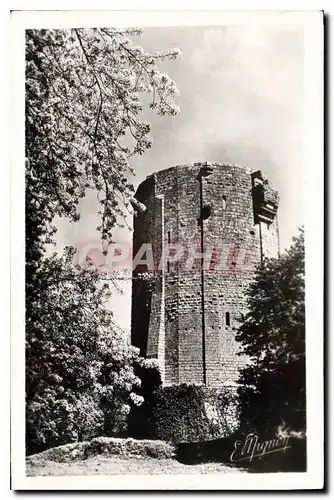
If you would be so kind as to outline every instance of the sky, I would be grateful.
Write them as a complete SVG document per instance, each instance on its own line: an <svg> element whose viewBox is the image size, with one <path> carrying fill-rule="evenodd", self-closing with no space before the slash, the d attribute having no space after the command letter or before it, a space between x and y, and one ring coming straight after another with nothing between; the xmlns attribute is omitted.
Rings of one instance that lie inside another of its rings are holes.
<svg viewBox="0 0 334 500"><path fill-rule="evenodd" d="M301 28L270 27L263 24L250 26L226 26L148 28L134 41L149 51L164 50L178 46L183 56L176 61L166 61L161 64L161 70L175 80L180 92L177 102L181 112L175 117L158 117L150 110L145 110L144 117L152 126L153 144L151 150L131 162L136 170L135 187L151 173L174 165L205 161L240 164L255 170L261 169L279 192L280 201L278 213L281 251L290 246L292 238L303 223L303 89L304 85L303 50L303 33ZM99 236L95 229L98 224L96 193L90 193L80 204L81 219L76 225L63 220L58 220L57 246L59 250L66 245L81 245L85 242L99 242ZM129 283L124 283L122 296L115 292L111 306L114 311L115 318L122 327L129 331L130 320L131 288ZM131 242L131 233L117 230L114 239Z"/></svg>

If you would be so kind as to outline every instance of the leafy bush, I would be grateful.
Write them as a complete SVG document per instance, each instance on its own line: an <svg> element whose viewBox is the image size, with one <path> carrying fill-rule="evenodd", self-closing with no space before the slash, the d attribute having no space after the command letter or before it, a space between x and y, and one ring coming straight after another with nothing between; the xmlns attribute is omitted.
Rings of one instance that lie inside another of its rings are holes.
<svg viewBox="0 0 334 500"><path fill-rule="evenodd" d="M60 391L59 387L54 386L52 387L47 387L28 402L26 412L26 448L28 454L35 453L51 447L90 438L101 433L103 428L104 416L102 411L99 407L99 401L92 390L92 394L87 393L77 394L72 391Z"/></svg>
<svg viewBox="0 0 334 500"><path fill-rule="evenodd" d="M144 361L139 357L138 350L129 344L123 332L115 325L111 311L104 306L110 295L108 287L101 286L99 277L89 272L83 271L72 263L73 250L69 249L61 259L55 255L43 260L37 273L41 286L28 298L30 312L34 311L33 317L27 317L26 347L26 447L28 455L48 448L71 442L85 440L102 434L111 435L125 431L127 424L127 416L132 405L140 404L143 400L133 390L135 386L140 384L140 379L134 374L134 363L139 365Z"/></svg>
<svg viewBox="0 0 334 500"><path fill-rule="evenodd" d="M116 455L124 457L131 457L136 456L163 459L173 458L176 453L175 447L170 443L165 442L158 440L137 440L130 438L125 439L119 438L98 437L92 440L79 443L68 444L50 449L38 454L29 457L29 461L42 460L40 459L58 462L69 462L86 459L92 456L99 455Z"/></svg>
<svg viewBox="0 0 334 500"><path fill-rule="evenodd" d="M86 457L98 454L109 455L108 454L126 456L137 456L159 458L173 458L175 454L175 449L172 444L159 440L137 440L130 438L125 439L117 438L112 438L100 437L92 440L86 447Z"/></svg>
<svg viewBox="0 0 334 500"><path fill-rule="evenodd" d="M27 461L31 464L38 464L41 460L52 461L62 463L72 462L77 460L81 460L85 459L85 452L88 442L85 441L81 442L72 443L51 448L39 453L31 455L27 457Z"/></svg>

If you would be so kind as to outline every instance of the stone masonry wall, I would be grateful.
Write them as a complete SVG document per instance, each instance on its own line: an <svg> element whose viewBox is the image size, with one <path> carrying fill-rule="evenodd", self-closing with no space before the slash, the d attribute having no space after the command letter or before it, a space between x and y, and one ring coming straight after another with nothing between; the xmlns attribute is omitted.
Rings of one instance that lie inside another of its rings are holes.
<svg viewBox="0 0 334 500"><path fill-rule="evenodd" d="M278 227L276 215L278 200L278 195L260 171L252 174L242 166L200 163L169 168L149 176L138 188L135 198L146 206L146 211L137 215L134 224L134 248L138 248L142 243L152 243L155 268L144 280L134 279L132 303L132 344L139 346L143 355L158 358L162 371L164 385L187 383L203 384L212 387L232 385L237 381L239 370L247 360L236 355L238 348L235 335L241 313L245 311L245 293L253 274L254 269L264 256L278 256ZM181 261L172 264L164 271L157 270L163 245L181 243L185 253ZM213 250L208 268L201 272L202 259L196 258L191 269L184 268L191 245L195 245L197 252ZM134 278L138 278L144 270L135 269Z"/></svg>

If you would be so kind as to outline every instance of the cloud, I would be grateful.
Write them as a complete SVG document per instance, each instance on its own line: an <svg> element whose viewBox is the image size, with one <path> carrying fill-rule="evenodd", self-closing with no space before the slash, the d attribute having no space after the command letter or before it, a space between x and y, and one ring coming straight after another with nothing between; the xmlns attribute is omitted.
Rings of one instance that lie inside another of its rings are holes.
<svg viewBox="0 0 334 500"><path fill-rule="evenodd" d="M303 31L293 27L273 27L255 24L251 26L229 26L219 27L152 29L146 31L145 43L153 48L153 43L164 47L179 45L183 55L182 61L168 65L168 71L178 84L181 94L179 100L181 111L179 116L168 121L160 121L154 117L147 118L152 122L155 139L152 150L143 158L138 166L138 183L150 172L172 165L202 160L213 160L244 164L252 168L262 168L278 189L281 197L280 212L282 218L281 239L283 248L288 246L299 225L303 223L301 185L303 181L302 163L303 115Z"/></svg>
<svg viewBox="0 0 334 500"><path fill-rule="evenodd" d="M178 102L182 112L176 117L157 117L149 110L144 112L144 119L151 123L154 140L152 149L143 156L134 159L133 164L137 171L136 185L152 172L174 165L203 160L212 160L243 164L252 168L262 168L280 193L280 206L279 213L281 244L283 249L290 244L292 236L297 233L297 227L303 223L302 200L303 170L303 32L298 28L281 29L263 25L241 26L179 28L147 28L138 42L149 52L177 46L182 50L182 59L175 62L164 62L161 69L174 78L180 91ZM98 237L95 229L98 223L94 194L90 194L82 203L82 220L75 226L60 222L58 237L62 244L83 237ZM115 297L114 310L121 325L129 328L130 314L130 284L125 285L126 292L119 300ZM119 233L115 234L123 241L130 238L129 233Z"/></svg>

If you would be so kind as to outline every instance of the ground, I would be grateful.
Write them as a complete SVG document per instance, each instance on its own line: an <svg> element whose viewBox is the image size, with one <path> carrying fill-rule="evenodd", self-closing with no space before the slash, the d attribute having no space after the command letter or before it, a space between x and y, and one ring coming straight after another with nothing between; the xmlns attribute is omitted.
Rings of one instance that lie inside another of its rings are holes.
<svg viewBox="0 0 334 500"><path fill-rule="evenodd" d="M86 475L139 474L205 474L233 472L242 472L242 470L231 467L218 463L206 463L191 465L183 464L173 459L159 459L144 457L130 457L128 458L116 456L96 456L83 460L65 463L36 458L32 459L27 459L27 467L26 472L27 476L55 476Z"/></svg>

